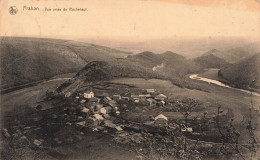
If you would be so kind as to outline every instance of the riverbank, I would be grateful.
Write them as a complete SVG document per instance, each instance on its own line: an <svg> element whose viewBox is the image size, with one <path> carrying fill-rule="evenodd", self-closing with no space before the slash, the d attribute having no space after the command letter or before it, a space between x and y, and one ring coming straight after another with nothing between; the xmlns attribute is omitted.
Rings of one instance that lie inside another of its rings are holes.
<svg viewBox="0 0 260 160"><path fill-rule="evenodd" d="M244 89L235 88L221 82L217 80L207 78L201 77L200 78L199 74L193 74L189 76L190 79L202 81L206 82L210 84L212 84L223 87L232 89L244 92L250 94L252 94L256 96L260 97L260 94L256 92L252 92Z"/></svg>

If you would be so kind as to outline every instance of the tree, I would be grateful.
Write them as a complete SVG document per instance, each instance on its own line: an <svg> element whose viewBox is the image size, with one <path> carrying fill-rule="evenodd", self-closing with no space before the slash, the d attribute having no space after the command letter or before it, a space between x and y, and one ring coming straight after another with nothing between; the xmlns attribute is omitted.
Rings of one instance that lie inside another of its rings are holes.
<svg viewBox="0 0 260 160"><path fill-rule="evenodd" d="M177 102L179 112L184 116L185 123L185 127L189 126L188 125L188 121L190 116L195 109L202 104L200 101L190 98L186 98L184 99L180 102Z"/></svg>

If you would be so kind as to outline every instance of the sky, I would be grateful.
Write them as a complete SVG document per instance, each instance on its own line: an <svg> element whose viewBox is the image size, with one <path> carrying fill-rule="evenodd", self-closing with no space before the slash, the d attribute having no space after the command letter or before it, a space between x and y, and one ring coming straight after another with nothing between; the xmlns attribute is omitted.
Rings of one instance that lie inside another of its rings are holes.
<svg viewBox="0 0 260 160"><path fill-rule="evenodd" d="M49 1L43 0L34 1L30 0L19 1L14 0L0 0L0 36L21 36L44 37L53 37L60 38L64 37L79 38L87 38L110 39L132 41L143 41L153 39L164 39L178 37L227 37L243 37L260 40L260 2L257 0L122 0L94 0L85 0L87 1L75 0ZM86 8L86 11L63 12L45 11L45 7L50 8ZM17 14L11 15L8 10L10 6L16 6L18 10ZM39 11L32 11L24 10L24 6L29 7L39 7Z"/></svg>

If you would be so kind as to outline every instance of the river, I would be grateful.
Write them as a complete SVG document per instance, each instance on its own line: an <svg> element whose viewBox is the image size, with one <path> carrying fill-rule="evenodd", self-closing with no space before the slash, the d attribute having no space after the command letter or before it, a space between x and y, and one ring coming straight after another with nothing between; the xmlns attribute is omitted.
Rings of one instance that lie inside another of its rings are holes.
<svg viewBox="0 0 260 160"><path fill-rule="evenodd" d="M225 84L219 81L207 78L204 78L197 75L199 74L193 74L189 76L190 79L204 81L204 82L208 82L210 84L214 84L219 86L228 88L241 91L247 93L251 94L251 92L247 90L235 88ZM252 92L253 95L258 96L260 97L260 94L255 92Z"/></svg>

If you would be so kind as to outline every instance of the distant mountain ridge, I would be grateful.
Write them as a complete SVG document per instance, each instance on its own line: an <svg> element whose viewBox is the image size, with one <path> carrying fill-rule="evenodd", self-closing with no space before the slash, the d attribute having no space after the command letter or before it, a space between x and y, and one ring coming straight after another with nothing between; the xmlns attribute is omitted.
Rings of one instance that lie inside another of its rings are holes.
<svg viewBox="0 0 260 160"><path fill-rule="evenodd" d="M192 73L200 70L201 69L200 65L199 65L192 60L187 59L183 56L170 51L168 51L161 54L156 54L152 52L143 52L135 55L131 55L127 57L127 60L132 62L133 63L137 63L140 65L145 65L143 66L152 68L163 63L164 65L164 72L168 72L178 76L183 76L189 73Z"/></svg>
<svg viewBox="0 0 260 160"><path fill-rule="evenodd" d="M255 48L248 45L249 46L237 47L226 50L221 51L216 49L213 49L205 53L201 56L200 57L212 55L221 59L229 63L233 64L251 56L252 56L258 52L259 51ZM197 58L199 58L198 56Z"/></svg>

